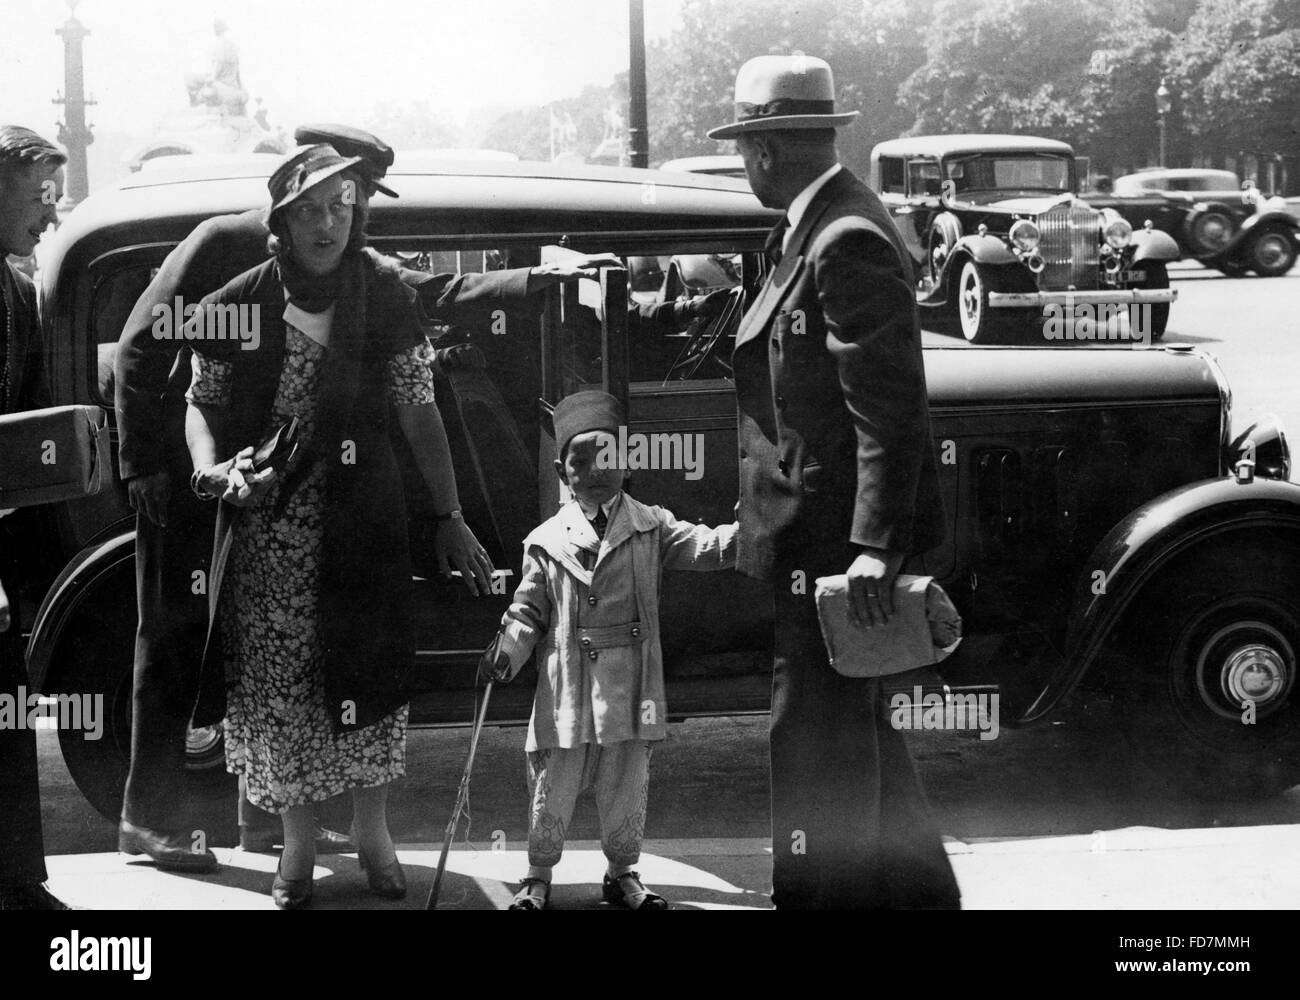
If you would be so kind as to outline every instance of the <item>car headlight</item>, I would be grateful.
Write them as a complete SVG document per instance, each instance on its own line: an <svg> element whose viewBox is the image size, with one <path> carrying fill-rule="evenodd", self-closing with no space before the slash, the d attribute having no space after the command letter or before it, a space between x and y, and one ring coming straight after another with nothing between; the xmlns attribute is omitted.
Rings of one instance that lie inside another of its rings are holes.
<svg viewBox="0 0 1300 1000"><path fill-rule="evenodd" d="M1132 226L1127 220L1120 218L1107 223L1103 233L1106 243L1115 250L1119 250L1129 245L1132 237Z"/></svg>
<svg viewBox="0 0 1300 1000"><path fill-rule="evenodd" d="M1018 220L1010 229L1009 238L1016 247L1023 252L1029 252L1035 250L1039 245L1041 237L1040 231L1034 223L1027 220Z"/></svg>

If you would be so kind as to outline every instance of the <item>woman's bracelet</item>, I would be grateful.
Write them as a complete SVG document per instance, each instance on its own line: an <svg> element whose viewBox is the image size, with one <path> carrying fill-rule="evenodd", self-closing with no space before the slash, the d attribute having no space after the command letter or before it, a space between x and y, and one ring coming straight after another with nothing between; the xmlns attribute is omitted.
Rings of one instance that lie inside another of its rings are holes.
<svg viewBox="0 0 1300 1000"><path fill-rule="evenodd" d="M460 507L456 507L445 513L435 514L435 518L437 522L442 523L454 520L459 520L463 521L463 514Z"/></svg>
<svg viewBox="0 0 1300 1000"><path fill-rule="evenodd" d="M192 491L198 499L206 501L217 499L217 495L209 492L202 486L202 476L205 469L195 469L191 477L190 484Z"/></svg>

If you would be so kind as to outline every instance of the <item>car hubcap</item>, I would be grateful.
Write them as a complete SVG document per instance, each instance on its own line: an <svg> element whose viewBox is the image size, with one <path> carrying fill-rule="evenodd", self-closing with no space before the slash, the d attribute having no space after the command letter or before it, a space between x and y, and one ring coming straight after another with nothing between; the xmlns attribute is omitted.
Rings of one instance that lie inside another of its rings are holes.
<svg viewBox="0 0 1300 1000"><path fill-rule="evenodd" d="M1248 705L1253 705L1257 718L1273 711L1284 703L1294 680L1294 655L1291 645L1279 631L1264 621L1236 622L1217 631L1205 645L1197 666L1197 682L1203 701L1221 716L1238 720Z"/></svg>
<svg viewBox="0 0 1300 1000"><path fill-rule="evenodd" d="M1230 236L1232 227L1230 221L1220 214L1210 214L1203 218L1198 226L1201 243L1209 250L1217 250L1226 245Z"/></svg>
<svg viewBox="0 0 1300 1000"><path fill-rule="evenodd" d="M1282 266L1288 258L1290 251L1284 238L1276 234L1272 234L1259 239L1256 250L1256 259L1261 266L1271 269Z"/></svg>

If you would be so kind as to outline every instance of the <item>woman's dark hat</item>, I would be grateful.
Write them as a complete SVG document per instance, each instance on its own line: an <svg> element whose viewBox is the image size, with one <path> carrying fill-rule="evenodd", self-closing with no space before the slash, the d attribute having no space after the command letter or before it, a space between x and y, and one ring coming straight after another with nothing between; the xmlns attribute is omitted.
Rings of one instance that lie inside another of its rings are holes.
<svg viewBox="0 0 1300 1000"><path fill-rule="evenodd" d="M606 431L616 436L623 422L621 406L616 398L602 391L583 391L568 396L558 402L553 411L553 421L557 451L557 459L562 460L569 442L579 434L595 430Z"/></svg>
<svg viewBox="0 0 1300 1000"><path fill-rule="evenodd" d="M301 146L328 144L344 157L361 157L368 172L369 180L377 190L390 197L397 197L396 192L380 182L395 160L392 148L372 134L350 126L330 123L299 126L294 133L295 142Z"/></svg>
<svg viewBox="0 0 1300 1000"><path fill-rule="evenodd" d="M772 130L837 128L851 123L858 115L856 111L835 113L833 76L829 65L819 58L797 53L789 56L769 55L752 58L743 65L737 74L735 88L736 122L708 130L707 137L720 140L755 131Z"/></svg>
<svg viewBox="0 0 1300 1000"><path fill-rule="evenodd" d="M359 156L343 157L329 144L317 144L298 151L289 156L274 172L267 181L272 203L268 213L273 214L296 200L303 194L327 179L363 161Z"/></svg>

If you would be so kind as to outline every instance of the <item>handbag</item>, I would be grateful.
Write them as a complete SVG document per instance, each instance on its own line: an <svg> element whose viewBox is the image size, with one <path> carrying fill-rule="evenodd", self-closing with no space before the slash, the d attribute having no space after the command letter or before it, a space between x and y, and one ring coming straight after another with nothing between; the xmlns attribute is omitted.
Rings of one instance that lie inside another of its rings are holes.
<svg viewBox="0 0 1300 1000"><path fill-rule="evenodd" d="M816 579L815 602L830 664L841 675L858 678L887 676L935 664L948 656L961 642L961 617L940 585L930 576L898 575L893 586L894 613L885 625L869 629L858 626L850 618L847 576L841 575Z"/></svg>
<svg viewBox="0 0 1300 1000"><path fill-rule="evenodd" d="M77 499L99 493L111 475L108 425L105 411L98 406L67 405L56 407L18 412L0 416L0 510Z"/></svg>
<svg viewBox="0 0 1300 1000"><path fill-rule="evenodd" d="M298 431L299 419L295 416L283 424L256 448L252 456L253 472L259 473L269 468L274 469L278 475L282 473L297 451L299 443Z"/></svg>

